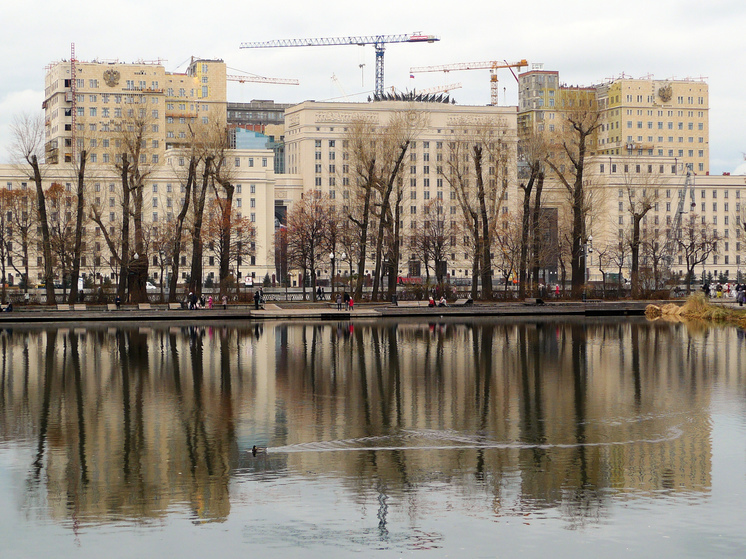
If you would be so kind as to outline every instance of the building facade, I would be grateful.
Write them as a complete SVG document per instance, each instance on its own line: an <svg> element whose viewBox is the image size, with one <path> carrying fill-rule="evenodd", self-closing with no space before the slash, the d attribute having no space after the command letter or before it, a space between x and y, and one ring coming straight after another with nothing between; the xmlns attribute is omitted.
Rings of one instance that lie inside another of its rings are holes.
<svg viewBox="0 0 746 559"><path fill-rule="evenodd" d="M190 128L197 124L224 128L227 121L226 78L225 63L221 60L193 59L186 73L168 73L159 62L123 63L116 61L73 62L63 61L50 64L46 69L44 110L45 126L45 159L48 164L69 163L75 160L75 154L84 149L89 153L91 163L108 163L115 150L115 136L137 119L145 123L148 129L148 150L144 164L159 165L167 149L188 146L191 135Z"/></svg>
<svg viewBox="0 0 746 559"><path fill-rule="evenodd" d="M640 155L674 158L700 175L709 173L709 98L708 85L702 79L668 80L657 80L650 77L635 79L624 75L601 84L588 87L569 86L560 82L559 72L537 68L519 75L519 131L523 136L530 130L553 132L558 125L562 112L573 109L571 99L582 92L594 99L600 113L600 125L589 146L592 155Z"/></svg>
<svg viewBox="0 0 746 559"><path fill-rule="evenodd" d="M408 149L400 176L403 189L401 208L401 228L404 239L430 220L426 217L435 200L442 214L432 216L432 220L455 224L462 221L462 211L455 192L445 175L454 156L454 145L471 134L491 133L505 143L503 170L494 162L485 163L484 173L487 181L504 180L511 185L516 185L516 158L517 154L516 107L462 106L444 103L401 101L392 100L363 103L306 101L287 110L285 125L286 166L289 174L298 176L304 192L318 191L335 201L346 215L355 201L354 185L357 177L350 153L350 133L354 122L370 123L374 135L385 128L396 114L407 113L417 128ZM451 242L446 261L447 274L452 278L469 278L471 274L470 249L462 234ZM425 276L425 265L406 250L402 250L398 275ZM506 216L517 199L514 189L508 188L501 203L496 205ZM464 168L469 174L474 172L466 161Z"/></svg>

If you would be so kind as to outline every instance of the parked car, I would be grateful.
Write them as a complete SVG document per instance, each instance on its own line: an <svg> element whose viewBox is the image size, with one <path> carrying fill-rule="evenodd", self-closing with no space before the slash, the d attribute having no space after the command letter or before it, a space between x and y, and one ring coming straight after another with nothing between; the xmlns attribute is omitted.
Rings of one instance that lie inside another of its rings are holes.
<svg viewBox="0 0 746 559"><path fill-rule="evenodd" d="M148 282L146 284L146 291L149 292L156 292L158 291L158 287L153 284L154 283Z"/></svg>

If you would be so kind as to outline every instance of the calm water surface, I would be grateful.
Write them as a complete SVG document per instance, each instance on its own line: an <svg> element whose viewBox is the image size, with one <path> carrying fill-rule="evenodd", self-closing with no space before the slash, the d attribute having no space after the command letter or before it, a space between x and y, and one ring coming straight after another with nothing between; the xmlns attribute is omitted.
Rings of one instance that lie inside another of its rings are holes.
<svg viewBox="0 0 746 559"><path fill-rule="evenodd" d="M154 327L18 328L0 334L0 557L236 557L251 554L312 557L385 556L492 557L745 557L746 546L746 338L736 329L637 320L416 322L229 324L217 327L159 325Z"/></svg>

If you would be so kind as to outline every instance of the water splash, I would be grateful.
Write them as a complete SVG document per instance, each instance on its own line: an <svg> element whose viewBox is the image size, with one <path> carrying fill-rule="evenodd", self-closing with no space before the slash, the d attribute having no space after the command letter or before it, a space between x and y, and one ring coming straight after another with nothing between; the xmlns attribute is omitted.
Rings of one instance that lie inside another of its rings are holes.
<svg viewBox="0 0 746 559"><path fill-rule="evenodd" d="M404 430L396 434L327 441L319 441L267 448L267 453L332 452L397 451L436 451L484 449L510 450L551 449L567 449L585 447L608 447L641 444L658 444L675 440L682 436L684 430L678 426L671 426L659 436L650 438L576 443L533 443L518 441L502 441L490 440L478 434L468 434L455 431L421 430ZM409 442L414 444L404 444Z"/></svg>

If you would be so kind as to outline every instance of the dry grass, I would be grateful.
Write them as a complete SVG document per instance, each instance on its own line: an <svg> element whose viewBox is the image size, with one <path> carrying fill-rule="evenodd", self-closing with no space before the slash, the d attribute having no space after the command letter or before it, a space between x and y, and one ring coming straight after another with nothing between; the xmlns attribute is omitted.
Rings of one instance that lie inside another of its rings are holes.
<svg viewBox="0 0 746 559"><path fill-rule="evenodd" d="M682 317L693 319L697 319L718 322L729 322L734 323L742 327L746 327L746 311L738 310L719 305L709 303L702 293L697 293L689 297L681 308L680 313Z"/></svg>
<svg viewBox="0 0 746 559"><path fill-rule="evenodd" d="M666 304L661 307L651 304L646 307L645 316L652 321L660 319L678 321L684 320L688 322L693 321L729 323L746 329L746 310L736 309L717 304L711 304L700 292L690 296L683 305Z"/></svg>

